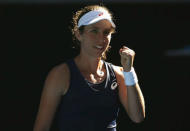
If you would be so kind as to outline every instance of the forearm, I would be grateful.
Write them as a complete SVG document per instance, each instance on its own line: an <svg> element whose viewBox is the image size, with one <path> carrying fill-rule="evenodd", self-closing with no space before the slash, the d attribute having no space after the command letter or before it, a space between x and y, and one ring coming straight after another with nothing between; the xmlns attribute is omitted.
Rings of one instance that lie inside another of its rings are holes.
<svg viewBox="0 0 190 131"><path fill-rule="evenodd" d="M127 90L126 89L127 93L126 97L127 101L127 111L131 119L136 122L140 122L144 119L145 115L145 109L144 98L139 85L138 83L138 79L135 71L133 67L129 68L128 67L124 67L124 75L125 83Z"/></svg>
<svg viewBox="0 0 190 131"><path fill-rule="evenodd" d="M143 95L140 88L139 84L135 84L134 86L127 86L127 111L130 118L134 121L138 123L142 121L145 117L145 104Z"/></svg>

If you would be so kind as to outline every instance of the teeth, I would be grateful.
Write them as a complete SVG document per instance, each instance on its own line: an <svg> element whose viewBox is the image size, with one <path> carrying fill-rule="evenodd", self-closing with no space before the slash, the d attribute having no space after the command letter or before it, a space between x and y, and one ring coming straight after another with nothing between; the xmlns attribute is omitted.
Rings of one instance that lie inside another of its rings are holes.
<svg viewBox="0 0 190 131"><path fill-rule="evenodd" d="M103 46L96 46L96 48L100 48L99 49L103 48Z"/></svg>

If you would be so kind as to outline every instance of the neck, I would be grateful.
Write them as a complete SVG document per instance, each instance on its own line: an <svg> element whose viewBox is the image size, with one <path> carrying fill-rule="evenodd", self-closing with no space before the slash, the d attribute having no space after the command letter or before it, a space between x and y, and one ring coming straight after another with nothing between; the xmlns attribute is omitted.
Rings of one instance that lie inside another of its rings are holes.
<svg viewBox="0 0 190 131"><path fill-rule="evenodd" d="M98 58L94 58L90 57L90 59L88 56L84 56L80 55L76 57L75 60L77 64L81 69L82 70L89 71L87 72L97 73L97 70L101 70L103 65L103 64L100 57Z"/></svg>

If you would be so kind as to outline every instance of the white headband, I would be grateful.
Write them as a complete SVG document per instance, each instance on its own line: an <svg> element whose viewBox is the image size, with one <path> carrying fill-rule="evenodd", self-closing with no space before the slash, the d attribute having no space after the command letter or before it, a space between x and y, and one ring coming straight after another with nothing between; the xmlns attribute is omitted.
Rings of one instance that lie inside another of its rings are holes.
<svg viewBox="0 0 190 131"><path fill-rule="evenodd" d="M115 25L111 18L111 17L108 13L104 11L105 12L97 10L92 10L94 11L91 11L85 14L79 19L78 24L78 28L82 26L83 25L87 25L95 23L101 20L107 19L105 20L107 20L111 23L114 28L115 28Z"/></svg>

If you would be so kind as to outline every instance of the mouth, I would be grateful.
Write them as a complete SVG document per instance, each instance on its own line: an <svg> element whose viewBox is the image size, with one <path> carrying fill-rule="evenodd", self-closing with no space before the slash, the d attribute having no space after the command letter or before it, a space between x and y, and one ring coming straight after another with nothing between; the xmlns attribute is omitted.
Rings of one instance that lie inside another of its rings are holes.
<svg viewBox="0 0 190 131"><path fill-rule="evenodd" d="M102 46L96 45L95 48L99 50L105 49L104 48L104 46Z"/></svg>

